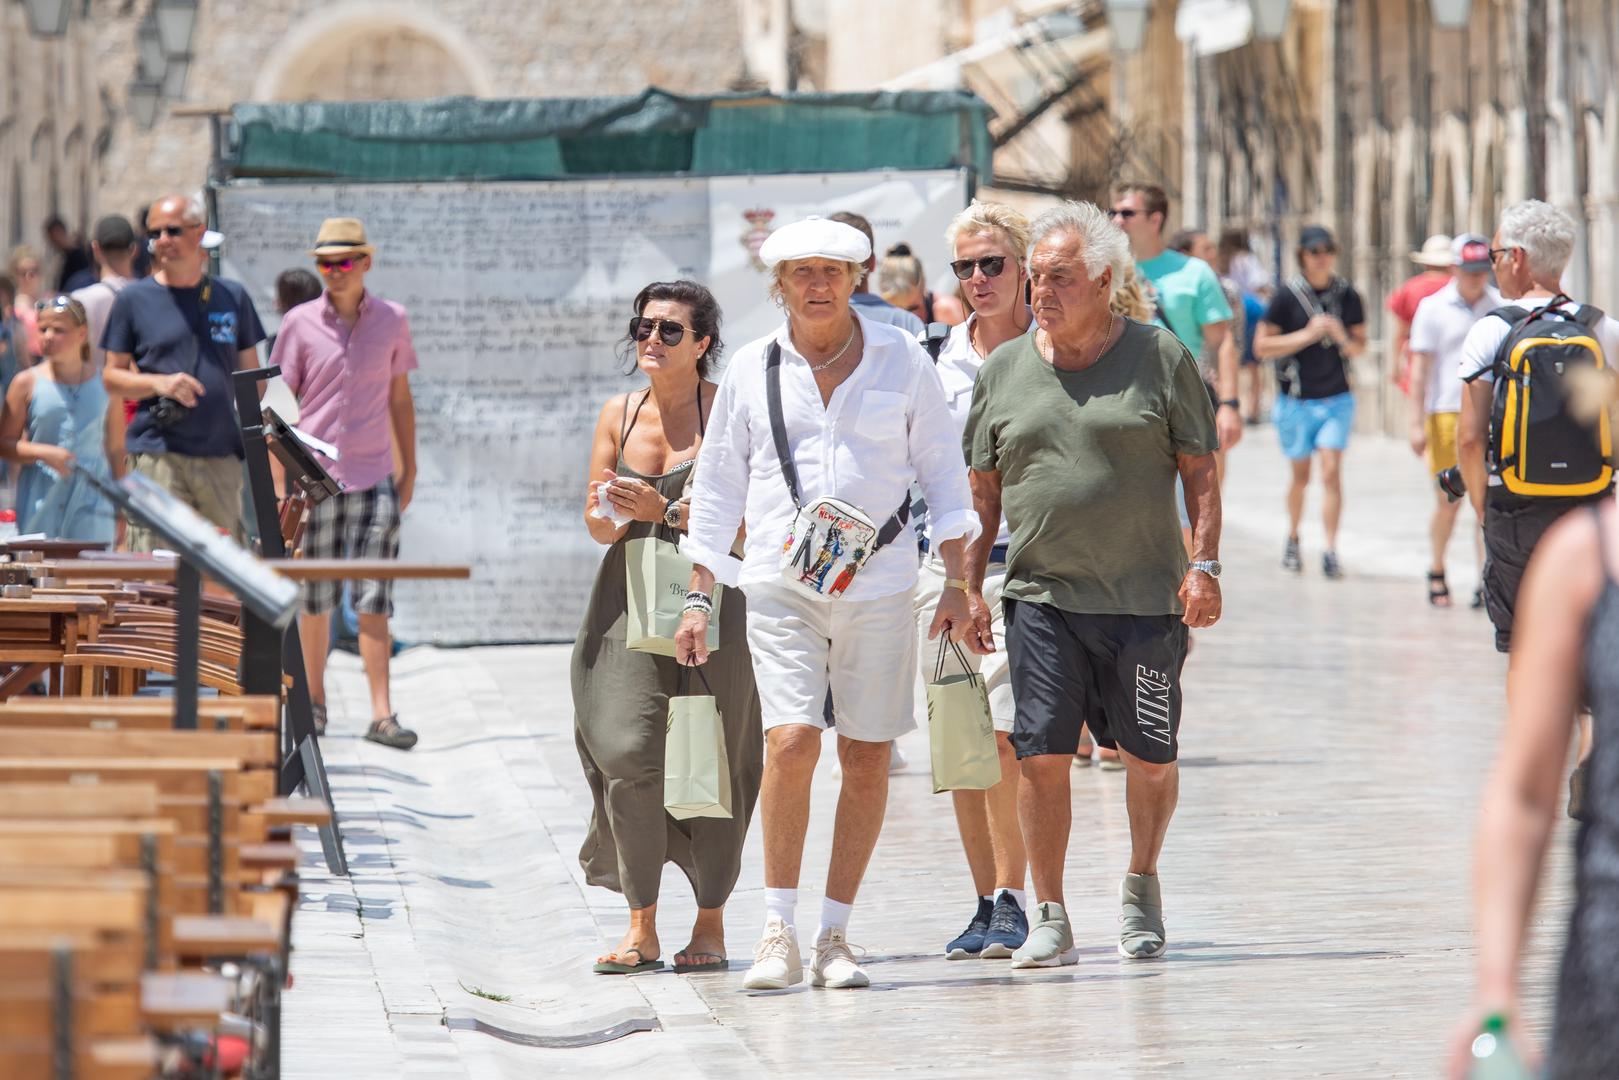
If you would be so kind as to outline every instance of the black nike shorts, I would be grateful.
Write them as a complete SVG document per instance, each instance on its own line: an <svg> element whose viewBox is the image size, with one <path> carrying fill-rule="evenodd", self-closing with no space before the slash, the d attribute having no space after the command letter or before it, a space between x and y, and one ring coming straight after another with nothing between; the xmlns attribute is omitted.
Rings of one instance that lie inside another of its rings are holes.
<svg viewBox="0 0 1619 1080"><path fill-rule="evenodd" d="M1525 571L1535 548L1548 529L1570 510L1604 499L1607 494L1584 498L1523 498L1493 487L1487 492L1483 532L1486 556L1482 577L1486 610L1495 628L1495 643L1497 651L1510 652L1517 597Z"/></svg>
<svg viewBox="0 0 1619 1080"><path fill-rule="evenodd" d="M1187 650L1188 630L1178 615L1077 614L1048 605L1008 599L1005 603L1005 640L1016 713L1011 741L1018 758L1077 752L1082 727L1088 727L1099 744L1113 746L1147 762L1166 764L1177 760L1182 694L1180 681Z"/></svg>

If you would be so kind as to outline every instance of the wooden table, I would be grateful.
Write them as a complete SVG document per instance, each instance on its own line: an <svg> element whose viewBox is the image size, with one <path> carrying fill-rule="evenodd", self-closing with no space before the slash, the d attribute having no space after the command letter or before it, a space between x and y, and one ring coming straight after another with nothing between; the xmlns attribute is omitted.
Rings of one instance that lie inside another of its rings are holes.
<svg viewBox="0 0 1619 1080"><path fill-rule="evenodd" d="M267 560L267 565L284 576L297 581L320 581L370 579L418 579L465 580L471 577L470 566L404 562L395 560L328 559ZM33 562L24 564L35 577L62 580L150 581L165 582L174 580L178 563L174 560L130 557L122 559L94 559Z"/></svg>
<svg viewBox="0 0 1619 1080"><path fill-rule="evenodd" d="M110 610L106 601L93 597L53 597L0 598L0 664L15 665L0 680L0 701L27 689L47 667L61 664L64 657L74 651L79 643L96 640L100 625ZM57 693L73 689L62 685L62 681L77 681L78 671L63 671L58 677Z"/></svg>

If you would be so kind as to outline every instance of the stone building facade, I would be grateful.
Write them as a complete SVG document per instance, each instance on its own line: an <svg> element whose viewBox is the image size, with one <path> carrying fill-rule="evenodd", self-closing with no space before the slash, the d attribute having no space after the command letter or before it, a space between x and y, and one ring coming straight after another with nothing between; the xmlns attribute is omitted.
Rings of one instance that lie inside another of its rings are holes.
<svg viewBox="0 0 1619 1080"><path fill-rule="evenodd" d="M240 101L422 98L448 94L521 97L633 94L651 83L676 92L714 92L749 83L743 51L740 0L608 0L592 3L546 0L200 0L184 93L148 131L131 117L126 95L136 73L136 31L153 0L75 0L67 38L44 41L29 36L21 4L0 0L0 241L39 243L40 222L53 211L78 226L107 211L128 213L166 190L199 188L206 178L210 134L205 117L167 115L172 106L227 106Z"/></svg>

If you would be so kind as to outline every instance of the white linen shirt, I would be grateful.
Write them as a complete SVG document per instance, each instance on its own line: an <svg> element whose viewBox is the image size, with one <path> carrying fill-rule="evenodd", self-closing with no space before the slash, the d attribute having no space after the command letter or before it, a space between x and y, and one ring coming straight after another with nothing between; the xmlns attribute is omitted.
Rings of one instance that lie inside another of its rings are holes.
<svg viewBox="0 0 1619 1080"><path fill-rule="evenodd" d="M963 440L973 397L973 388L987 358L978 353L971 340L971 328L977 319L974 312L964 322L954 326L940 350L937 368L959 442ZM996 545L1008 545L1012 536L1003 514ZM1029 333L1037 327L1031 317ZM929 533L931 546L933 542L930 516ZM964 460L968 451L963 447Z"/></svg>
<svg viewBox="0 0 1619 1080"><path fill-rule="evenodd" d="M1454 360L1459 359L1463 344L1473 324L1503 304L1500 294L1491 286L1486 286L1478 302L1470 305L1461 295L1454 278L1437 292L1425 298L1419 303L1411 323L1409 349L1426 354L1431 358L1424 401L1426 414L1460 412L1463 386Z"/></svg>
<svg viewBox="0 0 1619 1080"><path fill-rule="evenodd" d="M781 396L788 445L796 465L805 504L830 496L859 506L879 528L907 500L914 480L929 503L934 540L975 539L981 529L971 499L962 447L932 361L920 344L904 331L857 314L865 342L861 362L824 405L807 361L791 345L786 323L773 333L741 347L730 361L720 383L696 465L687 533L679 548L692 562L710 568L719 583L734 586L780 582L781 551L797 513L783 476L771 431L766 386L766 356L772 342L781 345ZM917 580L918 556L914 531L908 528L870 559L841 599L872 600L911 589ZM744 556L740 562L729 556L739 525L746 524Z"/></svg>

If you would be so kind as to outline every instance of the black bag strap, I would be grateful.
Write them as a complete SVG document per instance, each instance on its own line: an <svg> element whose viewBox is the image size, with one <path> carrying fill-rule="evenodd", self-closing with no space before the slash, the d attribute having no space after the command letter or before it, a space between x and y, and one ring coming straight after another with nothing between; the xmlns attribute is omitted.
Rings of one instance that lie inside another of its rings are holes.
<svg viewBox="0 0 1619 1080"><path fill-rule="evenodd" d="M795 507L802 509L803 503L798 473L787 440L780 384L781 350L779 343L772 341L767 354L766 384L768 409L773 440L782 473ZM909 496L881 528L871 551L871 556L893 541L903 530L911 512Z"/></svg>
<svg viewBox="0 0 1619 1080"><path fill-rule="evenodd" d="M688 663L681 666L681 672L679 682L679 692L674 696L689 696L687 692L690 684L690 673L695 672L703 687L706 696L715 696L704 674L703 667L692 663Z"/></svg>
<svg viewBox="0 0 1619 1080"><path fill-rule="evenodd" d="M948 324L937 322L931 322L927 325L921 342L935 365L938 363L940 354L952 330Z"/></svg>
<svg viewBox="0 0 1619 1080"><path fill-rule="evenodd" d="M974 674L972 667L968 663L966 657L959 644L952 638L948 632L942 632L933 682L937 683L942 679L947 646L954 652L963 670L969 674Z"/></svg>

